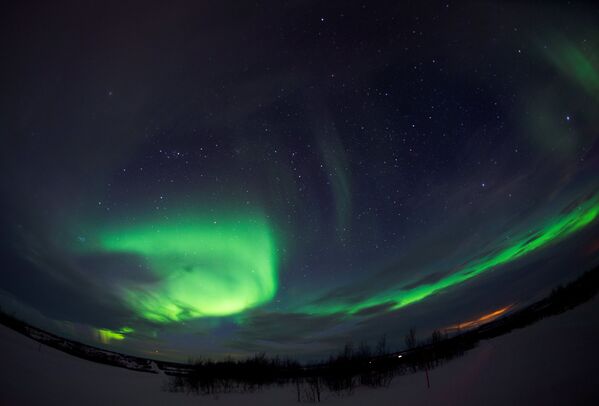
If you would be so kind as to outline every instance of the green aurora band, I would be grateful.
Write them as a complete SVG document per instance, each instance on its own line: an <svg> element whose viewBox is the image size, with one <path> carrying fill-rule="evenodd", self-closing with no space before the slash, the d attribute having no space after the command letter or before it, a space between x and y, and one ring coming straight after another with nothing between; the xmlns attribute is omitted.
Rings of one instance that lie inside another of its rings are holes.
<svg viewBox="0 0 599 406"><path fill-rule="evenodd" d="M97 329L96 331L98 335L100 342L104 344L108 344L112 341L116 340L119 341L124 340L126 335L134 332L134 329L129 327L124 327L121 329L116 331L105 328Z"/></svg>
<svg viewBox="0 0 599 406"><path fill-rule="evenodd" d="M201 317L233 315L271 300L276 293L278 285L277 262L274 237L266 222L259 218L234 219L230 217L224 221L208 221L192 217L158 223L150 222L135 227L114 229L100 235L99 250L111 253L128 253L140 256L149 266L158 281L138 286L122 288L123 298L140 317L158 323L178 322Z"/></svg>
<svg viewBox="0 0 599 406"><path fill-rule="evenodd" d="M325 303L311 304L304 309L306 313L323 315L337 313L348 315L353 315L361 311L378 306L384 306L390 310L397 310L413 303L418 302L442 290L461 283L500 266L516 260L530 253L562 239L590 224L599 214L599 199L596 195L582 203L572 210L562 214L547 222L535 232L525 234L510 240L513 242L508 246L500 247L481 257L468 261L456 271L433 283L419 285L415 287L406 289L399 288L385 291L357 303Z"/></svg>
<svg viewBox="0 0 599 406"><path fill-rule="evenodd" d="M335 203L338 233L342 234L345 229L349 226L352 202L351 193L351 185L349 173L349 165L346 151L341 141L338 137L329 137L328 141L324 139L320 141L320 148L327 170L329 174Z"/></svg>
<svg viewBox="0 0 599 406"><path fill-rule="evenodd" d="M564 75L569 78L596 99L599 99L599 53L596 48L591 47L585 48L580 47L571 42L564 39L556 39L554 48L545 48L545 54L551 63ZM593 30L592 35L596 36L597 32Z"/></svg>

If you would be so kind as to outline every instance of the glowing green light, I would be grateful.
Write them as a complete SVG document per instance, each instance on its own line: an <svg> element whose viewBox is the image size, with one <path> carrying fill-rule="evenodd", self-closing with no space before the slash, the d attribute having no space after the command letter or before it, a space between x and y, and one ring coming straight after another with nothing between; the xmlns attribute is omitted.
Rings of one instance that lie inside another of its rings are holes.
<svg viewBox="0 0 599 406"><path fill-rule="evenodd" d="M123 288L123 298L140 316L149 320L162 323L209 316L224 316L231 315L267 302L274 297L278 283L274 240L268 225L260 219L210 221L194 218L156 223L148 223L135 227L111 230L100 237L100 247L103 251L130 253L141 256L149 265L157 280L140 286Z"/></svg>
<svg viewBox="0 0 599 406"><path fill-rule="evenodd" d="M134 332L134 329L130 327L124 327L120 330L119 331L124 334L128 334Z"/></svg>
<svg viewBox="0 0 599 406"><path fill-rule="evenodd" d="M563 39L556 39L554 46L545 48L545 53L550 61L563 73L588 92L595 97L599 97L599 57L596 48L591 47L585 48L578 46L574 43Z"/></svg>
<svg viewBox="0 0 599 406"><path fill-rule="evenodd" d="M116 331L104 328L100 329L97 329L97 333L100 341L104 344L109 344L110 342L115 340L120 341L125 339L125 335L135 331L130 327L124 327L121 329Z"/></svg>
<svg viewBox="0 0 599 406"><path fill-rule="evenodd" d="M386 291L357 303L334 303L308 307L306 311L322 314L339 313L354 314L364 309L374 306L388 304L390 309L397 309L422 300L444 289L461 283L496 267L518 259L533 251L560 240L591 223L599 214L599 204L597 196L579 205L576 209L552 219L552 220L532 234L526 234L514 239L512 244L483 257L469 262L456 271L434 283L420 285L407 289L398 288Z"/></svg>

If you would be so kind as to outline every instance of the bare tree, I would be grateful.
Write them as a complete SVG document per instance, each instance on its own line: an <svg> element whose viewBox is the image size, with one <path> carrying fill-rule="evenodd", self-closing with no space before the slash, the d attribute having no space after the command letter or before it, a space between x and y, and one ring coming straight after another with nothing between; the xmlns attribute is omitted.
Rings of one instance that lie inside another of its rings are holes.
<svg viewBox="0 0 599 406"><path fill-rule="evenodd" d="M412 349L416 347L416 332L413 326L406 335L405 338L405 342L406 346L408 349Z"/></svg>
<svg viewBox="0 0 599 406"><path fill-rule="evenodd" d="M431 339L431 343L434 345L439 343L442 339L442 335L440 331L436 329L432 332Z"/></svg>
<svg viewBox="0 0 599 406"><path fill-rule="evenodd" d="M375 351L377 356L382 356L387 354L388 352L386 339L386 335L383 335L379 340L376 345Z"/></svg>

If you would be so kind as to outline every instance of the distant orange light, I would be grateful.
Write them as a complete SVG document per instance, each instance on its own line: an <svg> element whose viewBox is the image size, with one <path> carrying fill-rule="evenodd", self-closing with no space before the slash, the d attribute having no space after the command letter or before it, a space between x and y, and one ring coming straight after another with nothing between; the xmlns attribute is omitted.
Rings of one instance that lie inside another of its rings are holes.
<svg viewBox="0 0 599 406"><path fill-rule="evenodd" d="M447 331L452 331L464 329L469 329L477 327L486 322L491 321L499 317L504 314L514 306L514 303L509 305L482 316L476 319L453 325L444 329Z"/></svg>

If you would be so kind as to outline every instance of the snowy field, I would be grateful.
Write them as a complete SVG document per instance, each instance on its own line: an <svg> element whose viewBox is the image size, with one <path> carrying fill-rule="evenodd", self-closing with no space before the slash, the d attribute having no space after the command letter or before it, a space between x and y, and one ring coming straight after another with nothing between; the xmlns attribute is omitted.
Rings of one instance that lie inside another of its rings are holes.
<svg viewBox="0 0 599 406"><path fill-rule="evenodd" d="M322 403L352 405L529 405L533 404L558 405L599 404L599 352L596 347L599 336L599 298L595 299L569 312L543 320L529 327L480 344L476 349L430 372L431 388L427 389L424 373L396 377L390 387L383 389L358 388L353 395L340 397L326 393ZM124 405L128 404L159 405L175 404L190 405L269 405L296 404L295 387L266 389L252 394L226 394L216 398L165 392L162 388L167 378L163 375L144 373L98 364L83 360L42 345L5 327L0 326L0 354L1 364L0 405L60 404L65 405Z"/></svg>

